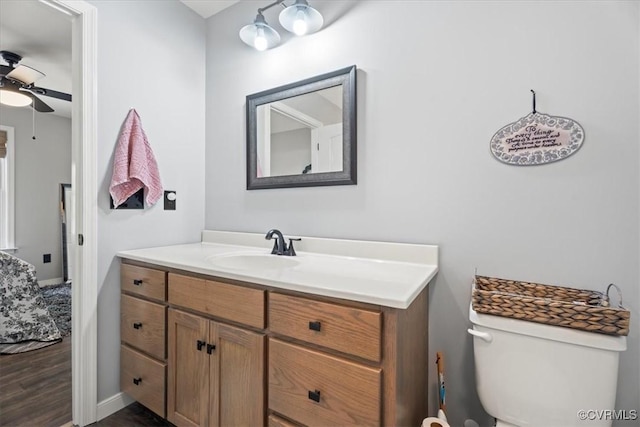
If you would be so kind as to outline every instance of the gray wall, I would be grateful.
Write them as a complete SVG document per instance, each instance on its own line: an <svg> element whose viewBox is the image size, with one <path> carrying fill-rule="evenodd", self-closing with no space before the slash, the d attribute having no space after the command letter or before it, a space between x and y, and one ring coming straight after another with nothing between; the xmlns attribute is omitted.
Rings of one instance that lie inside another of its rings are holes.
<svg viewBox="0 0 640 427"><path fill-rule="evenodd" d="M98 147L97 151L99 184L96 193L98 204L98 304L98 399L103 400L119 393L119 292L119 261L114 255L121 250L199 241L204 222L204 136L205 39L205 21L178 1L90 1L98 9ZM108 190L112 172L113 154L119 130L131 106L137 109L156 158L164 188L177 191L177 211L163 211L162 200L154 206L143 210L110 210Z"/></svg>
<svg viewBox="0 0 640 427"><path fill-rule="evenodd" d="M60 183L71 183L71 120L51 114L35 113L36 140L33 140L32 112L30 108L20 108L1 106L0 111L0 124L14 127L15 149L15 243L19 250L14 255L36 266L38 281L62 278L62 262L60 202ZM51 263L43 263L43 254L51 254Z"/></svg>
<svg viewBox="0 0 640 427"><path fill-rule="evenodd" d="M432 366L430 409L436 411L435 376L435 351L443 351L446 359L447 400L451 425L460 425L467 416L490 425L475 392L472 341L467 334L470 286L475 267L480 274L602 290L612 281L621 287L633 320L627 350L621 357L617 402L618 409L637 409L640 398L639 195L639 4L635 2L543 2L313 1L326 18L324 30L304 38L293 38L281 31L285 42L276 49L259 53L240 42L237 30L254 19L257 3L241 3L207 20L206 201L205 228L260 232L276 227L286 233L313 236L437 244L441 250L441 270L430 288L430 361L415 361ZM358 65L358 186L245 191L245 95L352 65ZM498 163L489 152L489 140L499 128L531 112L531 89L537 90L538 111L574 118L586 129L584 148L565 161L536 167L515 167ZM279 28L276 9L265 12L266 20Z"/></svg>
<svg viewBox="0 0 640 427"><path fill-rule="evenodd" d="M307 165L311 164L311 129L306 128L272 134L271 139L271 172L270 176L276 176L296 174L300 174Z"/></svg>

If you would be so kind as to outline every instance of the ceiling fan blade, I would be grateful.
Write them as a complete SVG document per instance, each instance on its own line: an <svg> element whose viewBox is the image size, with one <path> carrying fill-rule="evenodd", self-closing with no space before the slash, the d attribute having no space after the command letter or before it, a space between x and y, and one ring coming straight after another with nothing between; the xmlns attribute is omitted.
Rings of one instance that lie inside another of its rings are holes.
<svg viewBox="0 0 640 427"><path fill-rule="evenodd" d="M40 87L32 86L27 86L22 88L24 90L29 91L37 95L46 96L62 100L72 102L72 96L73 95L53 90Z"/></svg>
<svg viewBox="0 0 640 427"><path fill-rule="evenodd" d="M0 77L3 76L5 76L10 73L13 69L13 68L7 65L1 65L0 63Z"/></svg>
<svg viewBox="0 0 640 427"><path fill-rule="evenodd" d="M27 66L23 65L19 65L10 72L5 76L11 79L17 80L23 83L28 85L45 76L45 74L39 71Z"/></svg>
<svg viewBox="0 0 640 427"><path fill-rule="evenodd" d="M33 100L33 105L36 111L43 113L55 112L52 108L37 97L35 95L31 94L31 96Z"/></svg>

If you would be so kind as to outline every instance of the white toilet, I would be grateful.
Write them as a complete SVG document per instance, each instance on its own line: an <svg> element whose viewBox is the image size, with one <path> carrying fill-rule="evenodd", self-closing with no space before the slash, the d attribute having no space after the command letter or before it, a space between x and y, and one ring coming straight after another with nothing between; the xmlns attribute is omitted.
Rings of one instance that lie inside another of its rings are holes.
<svg viewBox="0 0 640 427"><path fill-rule="evenodd" d="M579 411L614 410L617 384L619 353L626 350L626 337L607 335L478 313L470 307L470 318L474 328L467 331L473 336L477 390L481 402L487 413L496 418L498 427L570 427L574 426L603 427L612 425L610 420L599 420L594 412L579 413Z"/></svg>

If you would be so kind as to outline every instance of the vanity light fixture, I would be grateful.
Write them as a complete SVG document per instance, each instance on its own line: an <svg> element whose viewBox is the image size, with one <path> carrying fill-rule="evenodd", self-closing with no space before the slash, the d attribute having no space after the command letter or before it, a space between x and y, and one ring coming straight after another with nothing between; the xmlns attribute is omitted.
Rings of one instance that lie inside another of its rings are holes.
<svg viewBox="0 0 640 427"><path fill-rule="evenodd" d="M306 0L296 0L294 4L284 9L279 16L279 20L282 26L287 30L299 36L316 32L323 26L323 17L318 11L310 6Z"/></svg>
<svg viewBox="0 0 640 427"><path fill-rule="evenodd" d="M276 46L280 43L280 36L274 28L268 25L264 17L263 12L272 7L281 4L286 8L279 15L280 24L287 30L297 35L301 35L310 34L319 30L323 24L323 17L318 11L310 6L306 0L296 0L292 5L288 6L283 2L286 0L276 0L276 1L262 8L258 8L258 13L253 23L245 26L241 29L239 35L242 41L248 45L260 51L266 50Z"/></svg>
<svg viewBox="0 0 640 427"><path fill-rule="evenodd" d="M239 34L242 41L248 45L260 51L262 51L277 46L280 41L280 36L277 31L267 24L261 9L258 9L258 13L253 24L247 25L241 29Z"/></svg>

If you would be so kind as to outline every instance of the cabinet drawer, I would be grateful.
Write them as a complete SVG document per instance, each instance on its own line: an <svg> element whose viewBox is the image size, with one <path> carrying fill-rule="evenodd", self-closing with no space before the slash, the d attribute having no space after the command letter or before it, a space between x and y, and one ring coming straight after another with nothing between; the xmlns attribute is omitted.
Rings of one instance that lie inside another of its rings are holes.
<svg viewBox="0 0 640 427"><path fill-rule="evenodd" d="M163 417L166 417L165 406L166 365L155 360L149 357L122 345L120 356L120 386L121 390L157 414Z"/></svg>
<svg viewBox="0 0 640 427"><path fill-rule="evenodd" d="M166 308L165 306L123 294L121 296L121 340L159 359L165 359L166 355L165 342Z"/></svg>
<svg viewBox="0 0 640 427"><path fill-rule="evenodd" d="M125 291L160 301L166 301L166 281L165 279L166 273L163 271L125 264L121 264L121 289Z"/></svg>
<svg viewBox="0 0 640 427"><path fill-rule="evenodd" d="M380 425L381 407L381 370L368 367L346 360L275 339L269 339L269 408L274 411L308 426L348 425L369 426Z"/></svg>
<svg viewBox="0 0 640 427"><path fill-rule="evenodd" d="M268 422L267 426L270 427L298 427L297 425L290 422L271 413L268 417Z"/></svg>
<svg viewBox="0 0 640 427"><path fill-rule="evenodd" d="M275 293L271 293L269 299L269 328L273 332L305 341L374 361L380 361L381 355L381 339L382 313L343 306Z"/></svg>
<svg viewBox="0 0 640 427"><path fill-rule="evenodd" d="M265 326L265 291L241 286L228 284L215 281L196 278L170 273L169 278L169 303L240 323L263 329Z"/></svg>

